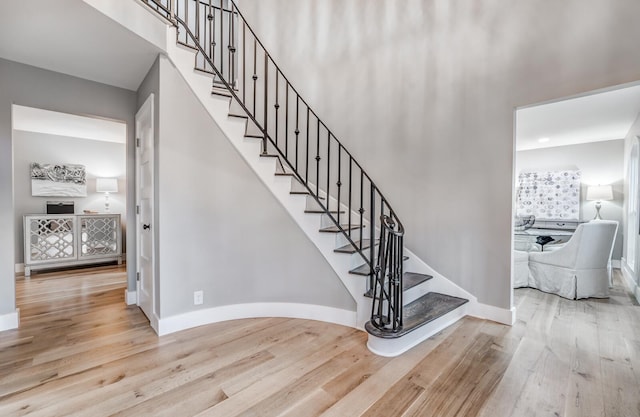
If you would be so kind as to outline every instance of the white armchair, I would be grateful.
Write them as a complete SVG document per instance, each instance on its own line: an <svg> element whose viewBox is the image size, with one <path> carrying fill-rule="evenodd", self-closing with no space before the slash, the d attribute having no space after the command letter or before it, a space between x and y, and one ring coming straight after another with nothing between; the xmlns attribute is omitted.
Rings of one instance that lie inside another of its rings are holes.
<svg viewBox="0 0 640 417"><path fill-rule="evenodd" d="M525 251L513 250L514 258L514 277L513 288L529 287L529 253Z"/></svg>
<svg viewBox="0 0 640 417"><path fill-rule="evenodd" d="M534 252L529 254L529 286L570 299L586 298L590 297L605 298L609 296L609 288L611 275L610 260L618 225L617 221L593 221L579 225L570 240L562 247L550 252Z"/></svg>

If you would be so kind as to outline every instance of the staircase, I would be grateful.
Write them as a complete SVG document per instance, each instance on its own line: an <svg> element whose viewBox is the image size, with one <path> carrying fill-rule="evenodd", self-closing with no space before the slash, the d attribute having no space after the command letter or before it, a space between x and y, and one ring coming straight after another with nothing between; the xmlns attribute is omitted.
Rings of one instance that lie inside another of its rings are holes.
<svg viewBox="0 0 640 417"><path fill-rule="evenodd" d="M464 316L468 295L454 285L426 273L422 263L403 247L404 228L392 207L368 174L297 92L265 49L232 0L141 0L169 23L176 38L176 47L168 47L169 56L195 93L234 145L315 244L339 276L357 303L355 326L369 332L368 346L375 353L386 356L398 355ZM413 265L416 272L406 272Z"/></svg>

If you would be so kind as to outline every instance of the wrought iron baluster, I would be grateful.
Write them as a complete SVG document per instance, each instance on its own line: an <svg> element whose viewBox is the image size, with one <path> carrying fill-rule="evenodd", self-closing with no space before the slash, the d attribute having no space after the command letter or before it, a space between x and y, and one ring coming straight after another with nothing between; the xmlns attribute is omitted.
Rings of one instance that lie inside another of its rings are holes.
<svg viewBox="0 0 640 417"><path fill-rule="evenodd" d="M287 82L286 84L285 105L285 159L288 159L288 147L289 149L288 140L289 132L288 128L289 122L289 86Z"/></svg>
<svg viewBox="0 0 640 417"><path fill-rule="evenodd" d="M330 138L330 134L327 128L327 182L326 180L327 187L326 191L327 205L328 210L330 206L330 170L331 172L330 165L330 143L331 145ZM339 208L338 206L337 211L339 214ZM338 224L339 226L339 221Z"/></svg>
<svg viewBox="0 0 640 417"><path fill-rule="evenodd" d="M349 170L348 193L348 236L351 237L351 225L352 225L351 221L352 205L352 165L353 159L350 155L349 158Z"/></svg>
<svg viewBox="0 0 640 417"><path fill-rule="evenodd" d="M243 20L243 34L242 43L243 41L242 50L242 84L242 88L243 102L246 106L246 85L245 87L246 81L246 24Z"/></svg>
<svg viewBox="0 0 640 417"><path fill-rule="evenodd" d="M264 59L264 133L262 151L262 155L267 155L268 131L268 56L265 50Z"/></svg>
<svg viewBox="0 0 640 417"><path fill-rule="evenodd" d="M299 95L296 94L296 129L294 133L295 133L295 170L298 171L299 149L299 132L300 134L299 127Z"/></svg>
<svg viewBox="0 0 640 417"><path fill-rule="evenodd" d="M219 24L220 28L219 37L220 35L219 41L220 50L219 48L220 59L220 66L219 71L221 76L224 78L224 23L223 4L223 0L220 0L220 7L219 11L220 15L220 20Z"/></svg>
<svg viewBox="0 0 640 417"><path fill-rule="evenodd" d="M337 186L337 205L338 209L337 216L337 222L340 227L341 227L340 217L341 197L341 185L342 187L341 178L341 160L342 146L338 141L338 180L336 184Z"/></svg>
<svg viewBox="0 0 640 417"><path fill-rule="evenodd" d="M373 183L374 182L370 182L370 211L369 215L370 221L370 232L369 236L370 240L369 253L369 261L373 269L373 265L375 257L374 250L375 252L375 198L375 187ZM370 276L370 289L373 285L373 278L374 277Z"/></svg>
<svg viewBox="0 0 640 417"><path fill-rule="evenodd" d="M256 97L257 85L256 85L258 77L257 74L257 40L254 35L254 42L253 65L253 77L252 75L253 83L253 110L252 114L255 118L256 116L256 101L257 101Z"/></svg>
<svg viewBox="0 0 640 417"><path fill-rule="evenodd" d="M278 147L278 138L279 134L278 130L279 124L278 122L279 108L280 107L278 97L279 99L279 71L276 71L275 90L275 103L274 107L275 109L275 144L277 149Z"/></svg>
<svg viewBox="0 0 640 417"><path fill-rule="evenodd" d="M231 20L230 25L230 35L229 33L230 41L230 85L235 89L237 80L236 74L235 63L236 44L235 35L235 16L234 12L235 4L232 3L231 11L229 15Z"/></svg>
<svg viewBox="0 0 640 417"><path fill-rule="evenodd" d="M305 183L309 184L309 122L310 110L308 106L305 107L307 107L306 116L306 149L305 177Z"/></svg>
<svg viewBox="0 0 640 417"><path fill-rule="evenodd" d="M316 194L319 199L320 195L319 189L320 183L320 165L319 165L321 158L319 153L320 151L320 122L317 118L316 139L316 158L315 156L316 164ZM328 194L327 196L327 209L328 207Z"/></svg>

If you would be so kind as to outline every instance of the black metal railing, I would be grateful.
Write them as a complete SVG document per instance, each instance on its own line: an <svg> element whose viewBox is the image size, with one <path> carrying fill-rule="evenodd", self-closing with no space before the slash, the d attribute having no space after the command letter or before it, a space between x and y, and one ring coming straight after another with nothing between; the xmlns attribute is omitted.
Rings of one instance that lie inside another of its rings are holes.
<svg viewBox="0 0 640 417"><path fill-rule="evenodd" d="M402 288L403 266L403 242L404 230L401 224L397 223L389 216L383 215L381 219L380 238L380 249L374 275L375 279L373 290L373 300L371 318L372 325L382 330L396 332L402 329L403 321L402 309L403 301Z"/></svg>
<svg viewBox="0 0 640 417"><path fill-rule="evenodd" d="M294 177L345 237L368 266L368 291L386 299L374 300L374 305L385 305L401 318L392 320L394 324L390 331L398 331L401 326L402 304L388 297L384 291L376 291L381 271L402 271L402 238L384 238L385 244L393 239L395 253L399 253L401 258L382 256L377 260L376 230L385 231L391 223L401 230L402 226L388 202L370 177L287 79L244 18L232 0L141 0L178 28L178 42L195 50L195 68L213 74L213 89L225 89L232 98L232 104L248 118L248 134L262 138L262 154L279 155L286 172ZM401 287L402 273L396 277ZM385 261L382 270L380 260Z"/></svg>

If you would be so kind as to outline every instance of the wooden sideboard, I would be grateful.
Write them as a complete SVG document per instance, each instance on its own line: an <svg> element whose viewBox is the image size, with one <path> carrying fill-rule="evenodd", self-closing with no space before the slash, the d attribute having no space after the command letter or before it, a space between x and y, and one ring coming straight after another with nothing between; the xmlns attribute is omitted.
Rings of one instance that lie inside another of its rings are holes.
<svg viewBox="0 0 640 417"><path fill-rule="evenodd" d="M57 215L24 215L24 272L26 277L30 276L32 270L82 265L116 261L122 264L121 229L120 214Z"/></svg>

